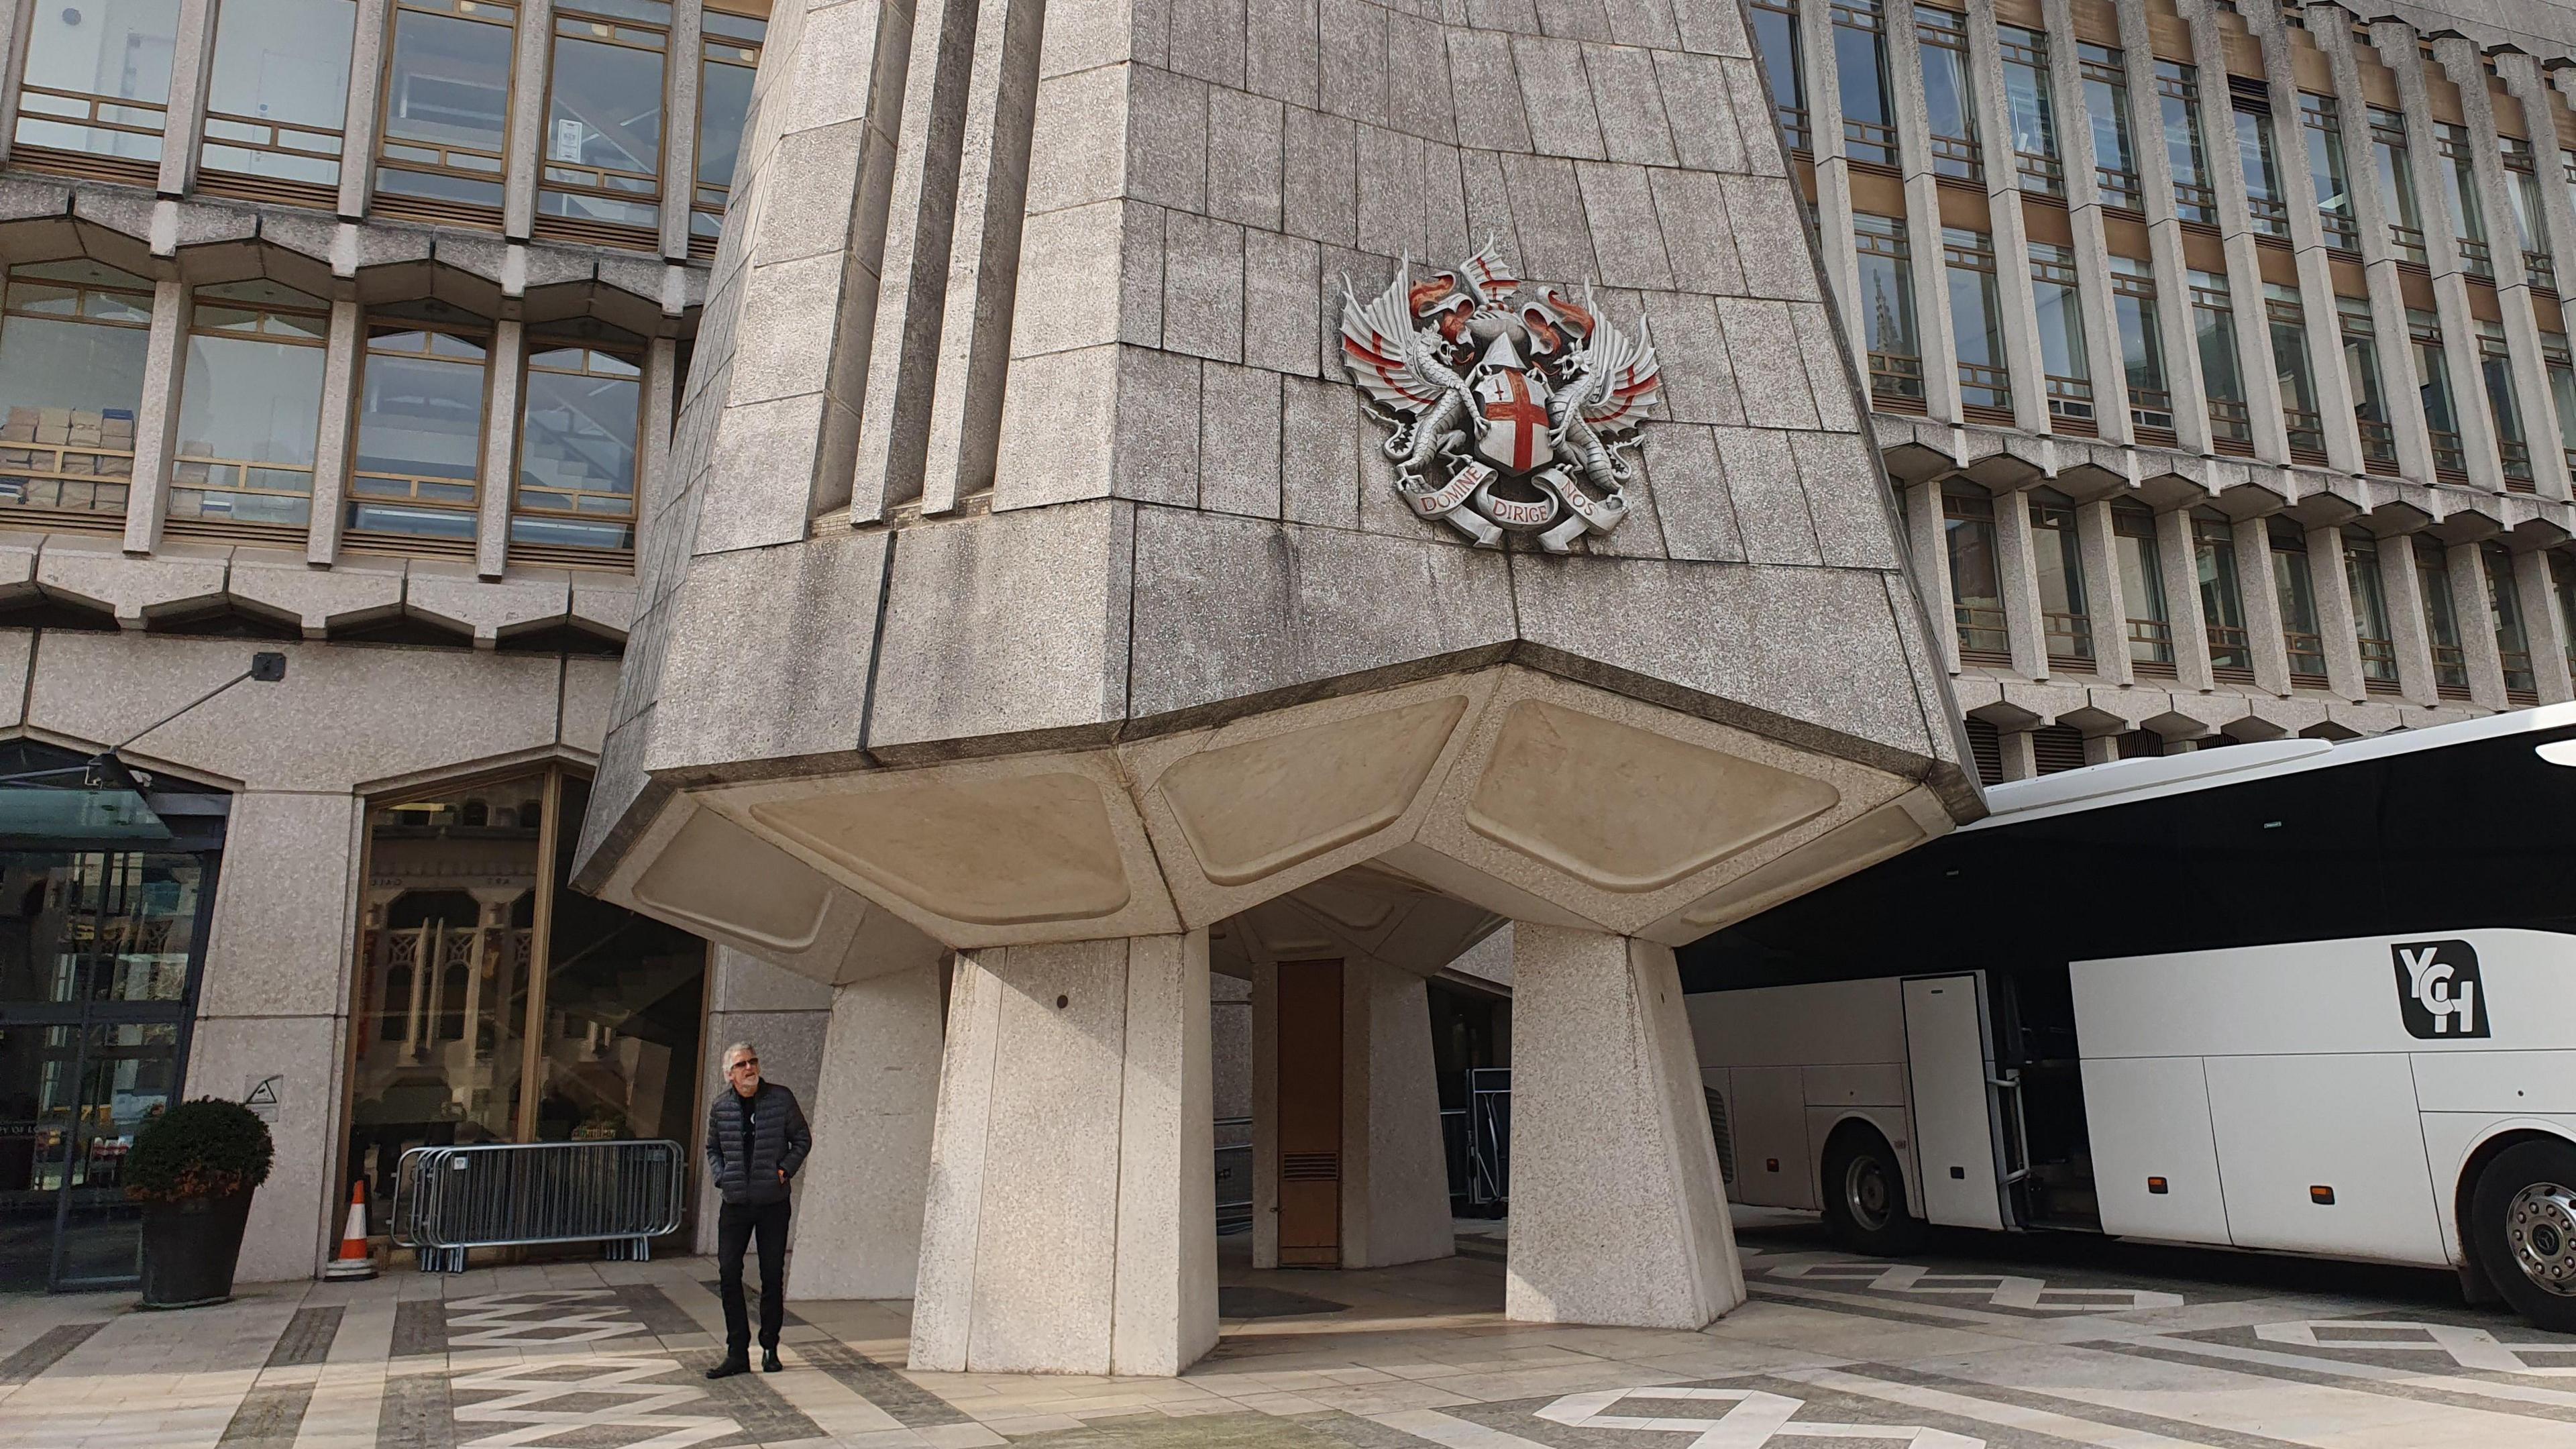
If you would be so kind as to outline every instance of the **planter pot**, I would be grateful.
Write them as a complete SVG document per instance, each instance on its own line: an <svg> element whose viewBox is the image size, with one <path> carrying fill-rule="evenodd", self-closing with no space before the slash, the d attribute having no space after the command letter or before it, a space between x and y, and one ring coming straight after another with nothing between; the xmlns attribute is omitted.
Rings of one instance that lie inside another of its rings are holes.
<svg viewBox="0 0 2576 1449"><path fill-rule="evenodd" d="M184 1308L225 1302L231 1298L234 1275L253 1193L245 1191L226 1197L145 1203L142 1214L143 1262L141 1280L142 1306L149 1308Z"/></svg>

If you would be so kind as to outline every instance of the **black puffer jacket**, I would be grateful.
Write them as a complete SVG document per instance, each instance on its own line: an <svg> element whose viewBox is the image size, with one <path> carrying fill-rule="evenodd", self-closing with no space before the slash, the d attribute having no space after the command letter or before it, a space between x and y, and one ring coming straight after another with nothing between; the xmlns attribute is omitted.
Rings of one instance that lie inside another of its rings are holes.
<svg viewBox="0 0 2576 1449"><path fill-rule="evenodd" d="M705 1153L711 1177L726 1203L758 1205L785 1200L790 1192L780 1173L793 1178L812 1148L808 1124L791 1090L765 1080L752 1098L746 1099L729 1087L720 1091L709 1109ZM748 1163L742 1157L742 1114L747 1106L753 1114L753 1137Z"/></svg>

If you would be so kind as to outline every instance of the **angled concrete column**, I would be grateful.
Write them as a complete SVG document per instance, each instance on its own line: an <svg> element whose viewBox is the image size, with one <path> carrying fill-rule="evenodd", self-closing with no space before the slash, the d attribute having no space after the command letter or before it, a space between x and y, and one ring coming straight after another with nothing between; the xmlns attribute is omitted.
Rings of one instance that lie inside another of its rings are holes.
<svg viewBox="0 0 2576 1449"><path fill-rule="evenodd" d="M928 964L842 986L833 991L830 1025L808 1110L815 1144L798 1198L789 1294L796 1299L904 1299L914 1295L943 1048L938 968Z"/></svg>
<svg viewBox="0 0 2576 1449"><path fill-rule="evenodd" d="M2367 697L2367 686L2358 649L2359 622L2349 574L2341 525L2328 525L2307 529L2306 536L2311 577L2330 688L2339 697L2357 702Z"/></svg>
<svg viewBox="0 0 2576 1449"><path fill-rule="evenodd" d="M1182 934L966 951L957 957L912 1321L911 1368L940 1371L1177 1374L1214 1345L1217 1329L1206 931Z"/></svg>
<svg viewBox="0 0 2576 1449"><path fill-rule="evenodd" d="M1350 1269L1388 1266L1450 1256L1454 1250L1425 980L1420 974L1359 957L1337 963L1341 969L1339 1267ZM1275 1268L1281 1264L1279 1084L1315 1069L1315 1064L1281 1058L1278 1006L1279 974L1300 965L1254 964L1252 1012L1254 1187L1254 1267Z"/></svg>
<svg viewBox="0 0 2576 1449"><path fill-rule="evenodd" d="M1743 1301L1744 1291L1674 958L1669 948L1632 938L1519 922L1514 924L1514 1077L1512 1217L1505 1312L1510 1319L1696 1330Z"/></svg>

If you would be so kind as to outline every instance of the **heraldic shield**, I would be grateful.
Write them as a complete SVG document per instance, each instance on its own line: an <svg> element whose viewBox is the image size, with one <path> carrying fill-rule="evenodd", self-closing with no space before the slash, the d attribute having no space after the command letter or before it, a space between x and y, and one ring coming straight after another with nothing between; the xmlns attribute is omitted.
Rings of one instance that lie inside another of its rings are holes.
<svg viewBox="0 0 2576 1449"><path fill-rule="evenodd" d="M1589 285L1580 304L1552 291L1526 296L1490 240L1464 264L1414 280L1409 257L1386 290L1365 304L1346 285L1342 330L1346 368L1392 431L1382 448L1397 465L1397 488L1417 515L1449 522L1481 546L1500 547L1507 531L1531 534L1548 552L1565 553L1585 533L1607 534L1626 518L1638 427L1660 396L1660 371L1642 316L1633 336L1600 320Z"/></svg>

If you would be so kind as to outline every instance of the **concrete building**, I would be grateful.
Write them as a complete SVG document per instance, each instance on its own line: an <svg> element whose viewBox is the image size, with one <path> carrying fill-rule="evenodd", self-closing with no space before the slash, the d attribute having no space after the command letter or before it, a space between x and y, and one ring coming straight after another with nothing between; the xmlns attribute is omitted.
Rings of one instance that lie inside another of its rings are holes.
<svg viewBox="0 0 2576 1449"><path fill-rule="evenodd" d="M1899 0L1753 0L1754 31L1870 400L1872 431L1903 500L1914 558L1986 779L2017 778L2125 755L2295 735L2344 738L2569 697L2576 611L2569 459L2576 458L2576 382L2559 282L2576 274L2575 12L2562 5L2291 5L2272 0L2000 0L1945 8Z"/></svg>

